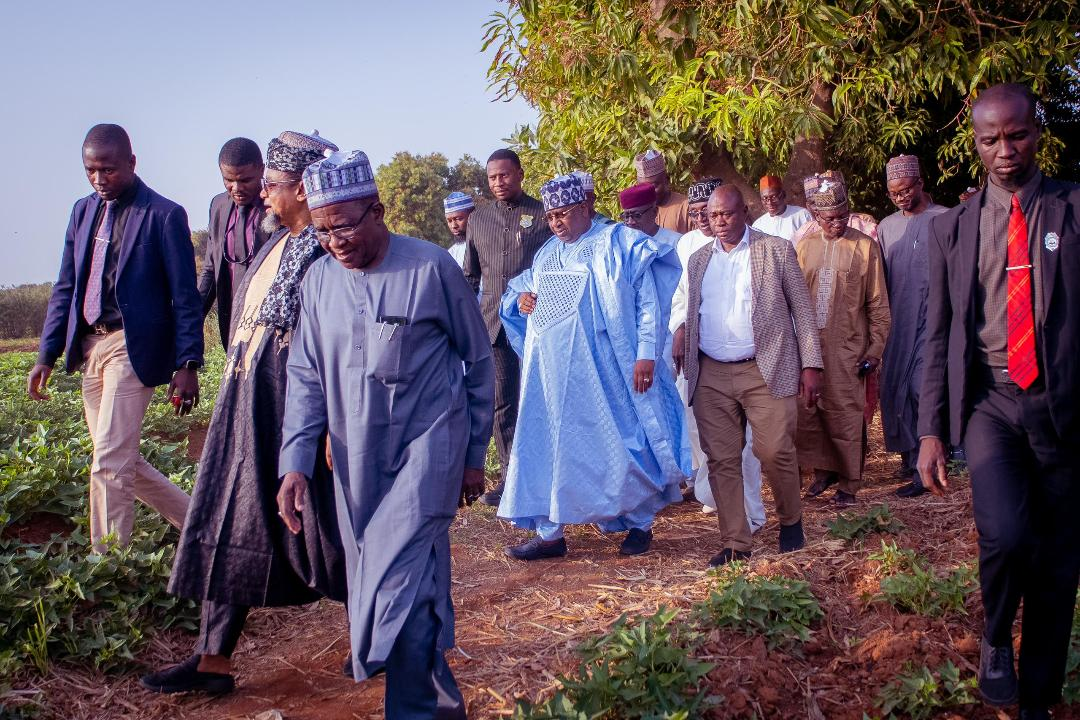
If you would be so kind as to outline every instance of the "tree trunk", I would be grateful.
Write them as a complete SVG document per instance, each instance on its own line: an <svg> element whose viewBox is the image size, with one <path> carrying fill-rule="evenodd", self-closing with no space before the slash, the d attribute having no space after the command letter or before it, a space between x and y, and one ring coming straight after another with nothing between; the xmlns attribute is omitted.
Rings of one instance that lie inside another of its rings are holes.
<svg viewBox="0 0 1080 720"><path fill-rule="evenodd" d="M782 180L790 202L805 207L806 201L803 189L803 178L825 169L825 154L826 144L824 136L816 137L799 136L795 140L787 174ZM811 104L832 118L833 112L831 97L833 90L833 84L816 81L812 88Z"/></svg>
<svg viewBox="0 0 1080 720"><path fill-rule="evenodd" d="M749 183L736 169L732 156L725 148L718 148L710 143L704 147L698 163L692 170L693 176L698 179L717 177L723 179L724 183L736 186L740 191L750 209L750 219L758 217L763 211L757 185Z"/></svg>

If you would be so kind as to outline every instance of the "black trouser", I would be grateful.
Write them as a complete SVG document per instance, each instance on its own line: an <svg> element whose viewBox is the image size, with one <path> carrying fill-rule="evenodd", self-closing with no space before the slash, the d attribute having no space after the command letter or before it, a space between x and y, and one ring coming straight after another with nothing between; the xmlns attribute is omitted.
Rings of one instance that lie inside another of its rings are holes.
<svg viewBox="0 0 1080 720"><path fill-rule="evenodd" d="M494 436L501 466L500 473L500 490L507 471L517 419L520 388L520 361L517 354L510 345L504 332L500 332L497 341L491 346L495 371L495 381Z"/></svg>
<svg viewBox="0 0 1080 720"><path fill-rule="evenodd" d="M1013 384L996 384L989 379L973 388L975 404L965 432L965 445L972 483L974 516L978 532L980 581L985 615L985 637L994 647L1011 644L1013 622L1022 598L1024 603L1019 671L1021 704L1028 706L1050 706L1060 699L1080 569L1080 520L1080 476L1076 438L1059 438L1052 424L1047 398L1040 381L1025 393Z"/></svg>
<svg viewBox="0 0 1080 720"><path fill-rule="evenodd" d="M231 657L245 624L250 607L204 600L202 604L199 635L195 647L195 653L201 655L217 655Z"/></svg>

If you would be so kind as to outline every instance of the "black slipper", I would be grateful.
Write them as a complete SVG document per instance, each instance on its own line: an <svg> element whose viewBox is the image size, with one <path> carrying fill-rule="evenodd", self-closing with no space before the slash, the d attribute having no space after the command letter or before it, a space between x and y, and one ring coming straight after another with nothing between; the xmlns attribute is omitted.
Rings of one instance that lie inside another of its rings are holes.
<svg viewBox="0 0 1080 720"><path fill-rule="evenodd" d="M209 694L224 694L235 690L235 680L231 674L204 672L197 670L201 656L196 654L184 662L169 669L145 675L140 678L140 683L144 688L153 692L168 694L186 692L201 692Z"/></svg>

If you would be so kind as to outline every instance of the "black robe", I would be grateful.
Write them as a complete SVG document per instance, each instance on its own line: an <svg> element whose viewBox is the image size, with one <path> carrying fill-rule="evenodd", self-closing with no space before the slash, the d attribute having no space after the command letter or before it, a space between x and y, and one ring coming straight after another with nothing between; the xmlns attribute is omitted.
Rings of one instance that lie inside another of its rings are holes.
<svg viewBox="0 0 1080 720"><path fill-rule="evenodd" d="M343 602L347 597L345 562L336 516L333 478L320 449L302 517L303 529L299 535L290 534L278 514L276 495L280 486L278 463L285 398L288 346L279 347L274 331L266 331L244 376L225 371L199 463L198 475L172 571L169 592L186 598L249 606L277 606L305 604L326 596ZM266 243L254 259L236 296L241 305L252 277L278 241L285 242L281 231ZM229 348L229 359L247 352L244 343ZM233 338L240 318L236 312L233 319Z"/></svg>

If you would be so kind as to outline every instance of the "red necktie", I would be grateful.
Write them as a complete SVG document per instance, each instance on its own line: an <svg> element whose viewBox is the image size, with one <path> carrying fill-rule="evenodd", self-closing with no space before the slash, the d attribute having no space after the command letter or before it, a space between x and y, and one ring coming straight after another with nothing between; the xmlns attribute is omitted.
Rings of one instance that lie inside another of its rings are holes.
<svg viewBox="0 0 1080 720"><path fill-rule="evenodd" d="M95 235L90 272L87 283L83 306L83 315L88 324L93 325L101 315L101 302L102 280L106 254L111 239L114 216L115 201L106 201L104 216Z"/></svg>
<svg viewBox="0 0 1080 720"><path fill-rule="evenodd" d="M1027 223L1021 208L1018 195L1014 194L1009 218L1007 248L1007 287L1008 291L1007 312L1007 345L1009 377L1022 389L1028 389L1038 377L1038 371L1036 355L1031 280L1031 261L1029 248Z"/></svg>

